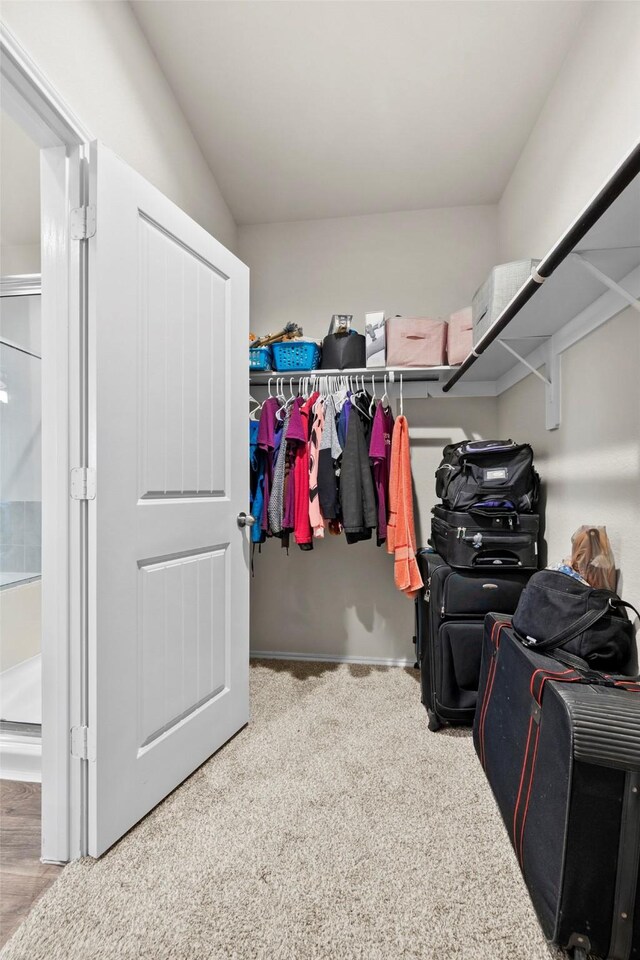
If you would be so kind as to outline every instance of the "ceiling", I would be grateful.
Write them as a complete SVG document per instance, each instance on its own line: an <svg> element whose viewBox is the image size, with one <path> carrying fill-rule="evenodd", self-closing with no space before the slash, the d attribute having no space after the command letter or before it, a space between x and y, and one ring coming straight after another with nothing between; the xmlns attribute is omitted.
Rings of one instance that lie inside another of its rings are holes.
<svg viewBox="0 0 640 960"><path fill-rule="evenodd" d="M258 0L207 2L189 0L133 1L134 10L238 224L354 215L398 210L497 202L559 71L586 6L581 2L496 2L492 0L418 2L387 0L380 2Z"/></svg>

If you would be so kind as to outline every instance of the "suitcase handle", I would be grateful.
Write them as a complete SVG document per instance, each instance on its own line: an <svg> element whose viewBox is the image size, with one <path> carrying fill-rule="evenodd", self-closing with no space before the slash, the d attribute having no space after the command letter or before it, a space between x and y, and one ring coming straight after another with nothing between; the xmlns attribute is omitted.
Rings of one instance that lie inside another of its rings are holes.
<svg viewBox="0 0 640 960"><path fill-rule="evenodd" d="M472 564L475 567L494 567L499 566L518 567L522 567L522 562L515 556L500 554L478 554L473 557Z"/></svg>

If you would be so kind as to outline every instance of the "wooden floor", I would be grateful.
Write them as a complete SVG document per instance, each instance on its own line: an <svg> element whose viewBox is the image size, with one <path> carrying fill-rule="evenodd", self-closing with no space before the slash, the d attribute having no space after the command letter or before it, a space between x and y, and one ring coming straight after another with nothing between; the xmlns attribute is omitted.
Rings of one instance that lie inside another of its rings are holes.
<svg viewBox="0 0 640 960"><path fill-rule="evenodd" d="M6 942L28 913L32 905L53 882L63 868L40 863L41 788L40 784L5 780L0 780L0 946Z"/></svg>

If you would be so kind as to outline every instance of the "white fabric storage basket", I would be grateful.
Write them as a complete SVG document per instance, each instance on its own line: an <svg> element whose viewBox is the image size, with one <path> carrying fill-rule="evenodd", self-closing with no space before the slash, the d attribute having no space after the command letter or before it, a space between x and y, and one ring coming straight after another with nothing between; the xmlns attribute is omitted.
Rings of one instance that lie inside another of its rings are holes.
<svg viewBox="0 0 640 960"><path fill-rule="evenodd" d="M473 341L475 345L492 325L523 284L530 276L532 272L539 264L540 260L528 259L501 264L494 267L486 280L474 295L472 303L473 325Z"/></svg>

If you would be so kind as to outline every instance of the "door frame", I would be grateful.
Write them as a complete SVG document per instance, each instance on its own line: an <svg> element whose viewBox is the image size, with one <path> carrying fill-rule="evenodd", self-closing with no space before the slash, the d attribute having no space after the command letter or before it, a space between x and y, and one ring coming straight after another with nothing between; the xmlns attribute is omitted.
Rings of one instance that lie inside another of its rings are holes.
<svg viewBox="0 0 640 960"><path fill-rule="evenodd" d="M72 241L69 231L70 210L85 203L88 183L88 144L93 138L4 23L0 24L0 78L4 108L41 147L41 194L44 199L41 228L42 322L42 460L47 481L42 490L42 674L43 678L42 769L42 861L62 864L86 853L86 813L87 763L77 748L72 752L72 730L86 725L87 707L87 618L86 611L87 501L70 498L70 468L85 466L88 440L86 409L86 243Z"/></svg>

